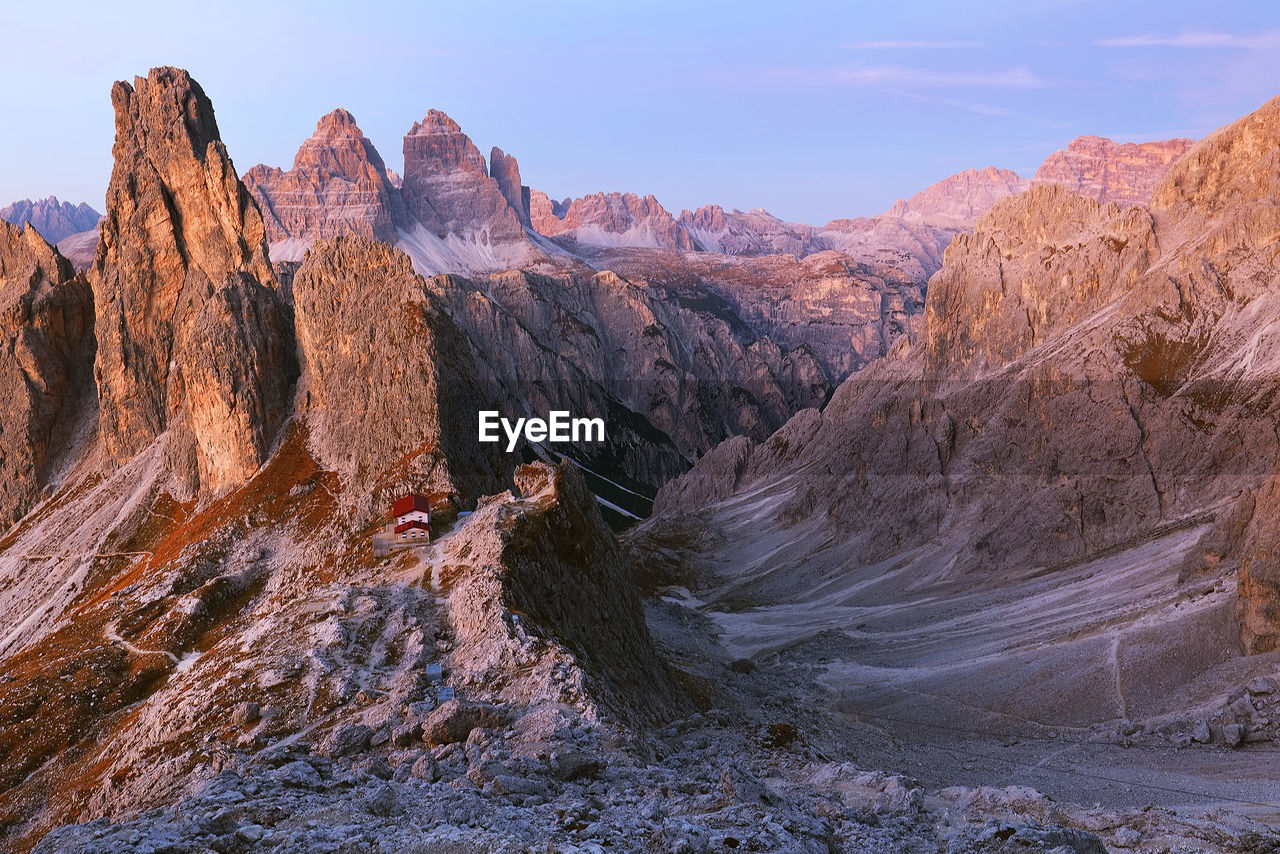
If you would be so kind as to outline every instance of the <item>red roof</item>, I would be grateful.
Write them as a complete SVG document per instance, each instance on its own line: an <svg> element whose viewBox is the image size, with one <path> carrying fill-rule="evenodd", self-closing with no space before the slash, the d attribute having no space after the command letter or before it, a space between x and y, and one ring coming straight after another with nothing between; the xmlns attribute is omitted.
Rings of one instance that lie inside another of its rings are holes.
<svg viewBox="0 0 1280 854"><path fill-rule="evenodd" d="M414 511L430 512L430 504L427 497L415 494L411 494L406 496L396 499L393 505L393 513L397 518Z"/></svg>
<svg viewBox="0 0 1280 854"><path fill-rule="evenodd" d="M430 530L429 524L420 520L410 520L410 521L397 525L394 530L397 535L411 529L417 529L426 531L429 535Z"/></svg>

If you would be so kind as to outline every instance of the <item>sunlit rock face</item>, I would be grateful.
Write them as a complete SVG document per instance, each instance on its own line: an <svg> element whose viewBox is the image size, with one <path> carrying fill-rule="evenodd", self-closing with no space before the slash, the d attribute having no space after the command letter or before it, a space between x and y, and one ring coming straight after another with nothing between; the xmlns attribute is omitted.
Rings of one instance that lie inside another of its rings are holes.
<svg viewBox="0 0 1280 854"><path fill-rule="evenodd" d="M211 102L185 71L164 67L130 83L117 83L111 92L116 115L115 159L101 241L90 276L97 313L98 347L95 368L100 410L99 433L107 462L119 466L167 431L170 469L185 492L206 491L216 494L242 482L262 464L287 413L288 396L294 375L292 333L277 294L261 215L220 140Z"/></svg>

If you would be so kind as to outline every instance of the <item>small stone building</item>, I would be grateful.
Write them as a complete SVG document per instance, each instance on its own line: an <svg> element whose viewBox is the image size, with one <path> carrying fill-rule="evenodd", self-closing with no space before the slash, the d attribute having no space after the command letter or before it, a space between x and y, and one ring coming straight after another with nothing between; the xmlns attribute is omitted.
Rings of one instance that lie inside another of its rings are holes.
<svg viewBox="0 0 1280 854"><path fill-rule="evenodd" d="M411 493L398 499L393 503L393 515L395 519L394 533L402 540L425 539L429 541L431 536L431 508L427 497Z"/></svg>
<svg viewBox="0 0 1280 854"><path fill-rule="evenodd" d="M431 505L429 497L411 493L395 500L392 509L393 521L388 522L384 531L373 535L374 557L385 556L391 549L427 545L431 540Z"/></svg>

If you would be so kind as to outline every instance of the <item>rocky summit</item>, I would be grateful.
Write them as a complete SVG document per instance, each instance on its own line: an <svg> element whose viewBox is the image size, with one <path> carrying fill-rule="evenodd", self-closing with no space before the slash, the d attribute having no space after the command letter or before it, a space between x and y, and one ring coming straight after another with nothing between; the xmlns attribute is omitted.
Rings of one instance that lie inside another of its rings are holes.
<svg viewBox="0 0 1280 854"><path fill-rule="evenodd" d="M476 240L483 244L519 241L525 238L520 213L511 203L497 180L489 175L485 160L474 144L451 118L438 110L431 110L421 122L416 122L404 138L405 173L401 190L410 213L440 239L454 233L464 240ZM509 171L502 171L504 178L509 178Z"/></svg>
<svg viewBox="0 0 1280 854"><path fill-rule="evenodd" d="M241 483L264 461L284 418L286 397L295 372L291 336L268 255L263 219L222 145L210 100L185 71L163 68L112 89L116 118L115 161L101 241L90 273L100 335L95 364L103 455L110 464L121 465L162 436L178 490L185 495L204 490L218 493Z"/></svg>
<svg viewBox="0 0 1280 854"><path fill-rule="evenodd" d="M1280 98L1202 140L1120 145L1088 136L1049 158L1033 180L996 167L959 172L875 215L808 225L709 204L674 216L654 196L609 192L558 201L531 187L516 158L495 145L487 158L451 118L433 109L405 135L402 182L345 109L323 116L288 170L259 165L238 176L205 91L185 70L164 67L113 87L114 159L103 221L55 244L35 220L0 228L0 850L22 854L507 851L636 852L1274 852L1273 743L1280 738L1277 375ZM511 445L479 441L481 411L528 424L557 412L600 419L604 436L515 435Z"/></svg>
<svg viewBox="0 0 1280 854"><path fill-rule="evenodd" d="M1085 136L1073 140L1067 148L1053 153L1038 168L1032 180L1033 184L1055 183L1102 202L1115 202L1123 206L1148 204L1155 189L1171 166L1191 148L1195 141L1181 138L1164 141L1120 144L1108 139L1094 136Z"/></svg>
<svg viewBox="0 0 1280 854"><path fill-rule="evenodd" d="M262 212L273 257L301 257L299 251L314 240L356 234L394 244L397 230L410 227L406 209L381 157L356 124L354 116L339 108L320 119L315 132L299 149L290 171L258 165L246 172L243 179Z"/></svg>

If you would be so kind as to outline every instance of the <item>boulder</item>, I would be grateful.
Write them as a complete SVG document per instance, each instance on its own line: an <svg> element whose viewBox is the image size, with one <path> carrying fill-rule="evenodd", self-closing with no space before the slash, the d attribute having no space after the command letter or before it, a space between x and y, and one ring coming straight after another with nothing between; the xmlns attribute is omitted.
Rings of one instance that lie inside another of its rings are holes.
<svg viewBox="0 0 1280 854"><path fill-rule="evenodd" d="M454 699L445 702L430 714L422 726L422 738L428 745L435 746L464 742L477 727L494 728L505 726L507 716L499 707L488 704Z"/></svg>

